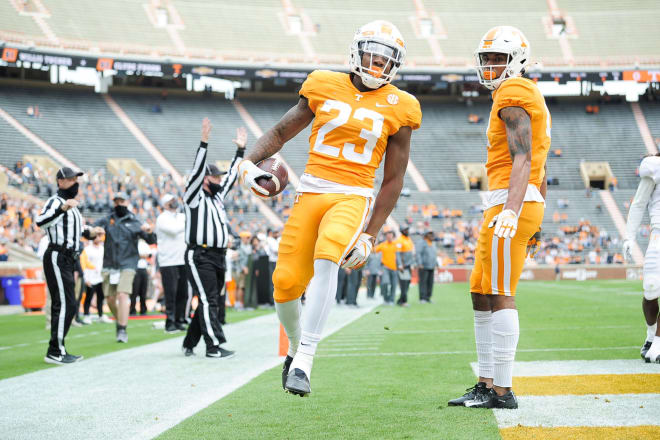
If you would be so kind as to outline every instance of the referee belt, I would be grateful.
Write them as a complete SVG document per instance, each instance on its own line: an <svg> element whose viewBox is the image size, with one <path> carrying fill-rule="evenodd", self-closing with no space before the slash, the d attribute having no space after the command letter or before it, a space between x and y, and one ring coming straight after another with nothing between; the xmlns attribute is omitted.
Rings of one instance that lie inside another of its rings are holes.
<svg viewBox="0 0 660 440"><path fill-rule="evenodd" d="M188 250L208 252L217 253L223 255L227 254L226 253L226 248L211 247L206 245L188 245Z"/></svg>
<svg viewBox="0 0 660 440"><path fill-rule="evenodd" d="M75 259L79 257L80 253L79 251L76 251L72 249L66 248L66 247L54 244L48 244L48 249L59 252L63 254L71 257Z"/></svg>

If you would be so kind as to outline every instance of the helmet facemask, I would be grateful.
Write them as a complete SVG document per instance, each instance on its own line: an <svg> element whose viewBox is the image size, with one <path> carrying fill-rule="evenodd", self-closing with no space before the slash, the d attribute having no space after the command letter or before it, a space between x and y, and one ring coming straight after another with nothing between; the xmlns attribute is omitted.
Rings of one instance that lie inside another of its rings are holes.
<svg viewBox="0 0 660 440"><path fill-rule="evenodd" d="M480 83L490 90L494 90L507 78L514 76L510 66L512 59L511 55L507 53L503 53L507 58L506 64L498 64L486 65L484 58L485 53L494 53L492 52L484 52L475 54L476 62L476 66ZM497 77L496 70L498 68L504 68L501 74Z"/></svg>
<svg viewBox="0 0 660 440"><path fill-rule="evenodd" d="M351 71L359 76L365 86L371 89L376 89L391 82L396 76L396 74L403 61L403 52L397 48L372 39L355 40L351 46ZM381 57L386 61L384 66L376 65L374 62L374 57ZM363 58L366 53L369 58L368 66L363 66Z"/></svg>

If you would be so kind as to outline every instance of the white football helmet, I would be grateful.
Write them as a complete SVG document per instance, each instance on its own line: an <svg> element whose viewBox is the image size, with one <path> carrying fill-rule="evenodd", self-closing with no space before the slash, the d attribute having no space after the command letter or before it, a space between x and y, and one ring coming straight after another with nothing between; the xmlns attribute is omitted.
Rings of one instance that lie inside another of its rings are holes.
<svg viewBox="0 0 660 440"><path fill-rule="evenodd" d="M355 33L350 49L350 63L351 71L360 77L365 86L372 89L376 89L391 82L396 76L398 70L404 61L406 52L404 40L400 32L392 23L382 20L377 20L363 26ZM387 60L383 67L374 65L373 60L374 56L381 56ZM364 53L371 54L370 65L366 67L362 65L362 57Z"/></svg>
<svg viewBox="0 0 660 440"><path fill-rule="evenodd" d="M530 59L530 48L529 43L521 31L514 27L508 26L498 26L491 29L483 36L475 53L476 66L480 84L491 90L497 89L504 80L521 75L524 71ZM487 66L483 64L482 54L487 53L502 53L507 55L507 61L505 65L491 65ZM502 74L497 78L494 69L498 67L506 67Z"/></svg>

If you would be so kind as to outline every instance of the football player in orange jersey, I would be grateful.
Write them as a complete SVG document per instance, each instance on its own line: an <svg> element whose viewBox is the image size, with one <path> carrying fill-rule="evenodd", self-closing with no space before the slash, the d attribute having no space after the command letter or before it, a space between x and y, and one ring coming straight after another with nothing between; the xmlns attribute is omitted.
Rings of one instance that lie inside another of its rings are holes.
<svg viewBox="0 0 660 440"><path fill-rule="evenodd" d="M421 110L416 98L390 84L404 60L406 51L403 38L397 28L389 22L375 21L361 27L355 35L350 50L351 74L318 70L309 74L300 91L298 104L288 111L278 123L261 137L239 167L239 175L243 183L258 195L267 195L255 180L267 175L254 164L273 155L287 142L313 121L308 162L301 178L292 212L282 232L277 264L273 276L276 311L289 339L289 348L282 374L283 387L289 392L303 396L311 392L310 378L314 354L335 295L339 266L357 268L366 262L378 233L399 197L408 161L411 135L421 124ZM384 178L374 203L374 176L385 155ZM300 297L306 288L306 311L301 315Z"/></svg>
<svg viewBox="0 0 660 440"><path fill-rule="evenodd" d="M545 164L550 145L551 118L543 97L534 82L521 77L529 61L530 53L529 43L518 29L506 25L491 29L482 39L475 54L480 83L492 91L493 102L487 132L488 143L487 160L488 190L486 210L478 241L475 263L469 282L474 312L475 334L479 369L479 382L463 396L453 400L448 404L479 408L518 408L517 400L512 391L512 370L519 334L518 314L515 303L516 287L523 268L528 242L538 234L543 217L546 185Z"/></svg>

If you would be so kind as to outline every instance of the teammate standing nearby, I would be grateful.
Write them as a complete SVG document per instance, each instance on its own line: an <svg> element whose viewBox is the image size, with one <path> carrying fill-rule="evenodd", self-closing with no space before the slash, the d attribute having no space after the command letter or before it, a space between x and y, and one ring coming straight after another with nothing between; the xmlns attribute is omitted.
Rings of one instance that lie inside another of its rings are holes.
<svg viewBox="0 0 660 440"><path fill-rule="evenodd" d="M84 226L76 198L79 186L78 179L83 173L64 166L56 173L58 192L48 199L36 220L36 224L46 232L49 243L43 257L44 272L51 298L51 334L45 362L60 365L73 363L81 360L82 356L72 355L66 352L64 340L76 313L76 305L74 275L75 263L81 251L80 244L80 237L90 238L103 233L103 229Z"/></svg>
<svg viewBox="0 0 660 440"><path fill-rule="evenodd" d="M647 362L655 362L660 363L660 334L658 330L659 314L658 298L660 294L660 189L656 186L660 180L660 153L643 159L639 168L640 182L629 211L627 220L626 237L623 243L623 253L627 262L633 262L631 251L646 208L648 204L652 230L643 265L643 286L644 296L642 300L642 307L647 327L647 335L641 349L641 357Z"/></svg>
<svg viewBox="0 0 660 440"><path fill-rule="evenodd" d="M488 143L487 158L488 193L486 210L478 241L475 262L470 281L470 289L474 312L475 335L479 368L479 382L462 397L450 401L448 405L462 405L475 408L518 408L517 400L511 389L513 364L519 336L519 323L515 300L516 289L523 267L529 240L539 232L543 217L546 182L545 175L545 164L550 145L551 118L542 95L533 81L521 77L529 60L530 50L528 41L518 29L507 26L500 26L489 30L480 42L475 54L480 83L492 91L493 102L487 132Z"/></svg>
<svg viewBox="0 0 660 440"><path fill-rule="evenodd" d="M215 165L206 163L208 140L212 126L207 117L202 122L201 142L196 155L193 168L187 183L184 198L186 225L185 237L188 247L185 257L188 279L199 298L199 302L183 343L182 349L186 356L194 355L193 350L203 335L206 345L206 358L229 358L235 353L220 346L226 341L218 315L221 299L220 294L224 286L226 250L229 242L228 223L223 203L224 199L236 180L237 174L236 162L244 155L247 138L247 133L244 127L237 129L237 137L234 141L238 148L227 172L223 172Z"/></svg>
<svg viewBox="0 0 660 440"><path fill-rule="evenodd" d="M299 103L286 113L280 121L257 141L253 150L238 167L242 182L256 193L267 194L255 181L266 174L254 164L277 153L291 139L313 121L308 162L301 178L292 212L283 230L276 268L273 276L276 311L289 339L289 348L282 374L283 387L291 393L305 395L311 392L310 381L313 358L335 296L339 266L357 268L364 264L370 253L379 230L392 210L400 194L409 156L411 133L421 125L421 112L418 100L390 84L404 60L406 51L403 38L397 28L389 22L375 21L360 28L353 38L350 53L351 74L318 70L309 74L301 89ZM373 199L374 176L385 154L384 178L374 205ZM302 319L300 297L306 288L306 309Z"/></svg>

